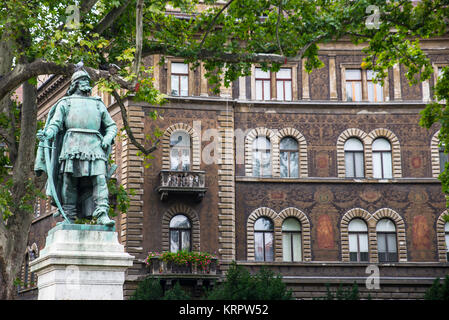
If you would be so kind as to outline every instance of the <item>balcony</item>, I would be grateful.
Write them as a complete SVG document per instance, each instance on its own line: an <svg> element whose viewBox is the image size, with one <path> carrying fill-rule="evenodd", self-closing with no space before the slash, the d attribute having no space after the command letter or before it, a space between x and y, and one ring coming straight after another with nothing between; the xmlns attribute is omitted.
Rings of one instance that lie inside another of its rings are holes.
<svg viewBox="0 0 449 320"><path fill-rule="evenodd" d="M154 257L149 259L148 268L149 266L149 273L154 276L165 277L186 277L184 278L193 277L217 277L218 271L217 273L218 265L218 259L212 257L210 264L204 267L193 263L187 263L184 265L180 265L170 261L164 261L158 257Z"/></svg>
<svg viewBox="0 0 449 320"><path fill-rule="evenodd" d="M156 189L160 195L160 199L163 201L167 200L170 195L180 194L193 195L196 202L200 202L203 198L207 190L205 186L205 171L172 171L162 170L160 173L160 185Z"/></svg>

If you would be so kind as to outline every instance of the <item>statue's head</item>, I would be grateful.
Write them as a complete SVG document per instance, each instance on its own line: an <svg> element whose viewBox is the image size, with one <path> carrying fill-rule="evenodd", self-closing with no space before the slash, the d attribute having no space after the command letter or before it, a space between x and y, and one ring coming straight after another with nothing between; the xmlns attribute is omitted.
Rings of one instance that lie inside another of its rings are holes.
<svg viewBox="0 0 449 320"><path fill-rule="evenodd" d="M83 95L90 95L92 88L90 84L91 79L88 73L84 70L77 70L72 76L71 80L71 84L66 94L67 96L75 94L75 93Z"/></svg>

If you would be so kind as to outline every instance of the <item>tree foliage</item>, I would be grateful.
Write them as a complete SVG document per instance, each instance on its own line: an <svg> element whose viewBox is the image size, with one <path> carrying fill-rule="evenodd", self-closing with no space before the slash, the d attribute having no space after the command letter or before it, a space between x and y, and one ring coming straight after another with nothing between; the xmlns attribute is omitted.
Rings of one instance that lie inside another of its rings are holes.
<svg viewBox="0 0 449 320"><path fill-rule="evenodd" d="M165 56L179 56L196 67L203 61L210 82L218 91L222 82L226 87L240 76L249 74L253 62L275 71L284 63L304 60L307 71L323 66L318 56L319 45L345 38L357 44L365 43L363 67L376 70L379 82L385 78L387 70L398 62L406 67L407 77L412 83L428 79L433 71L430 60L422 49L420 40L446 34L449 15L449 0L423 0L415 5L409 0L229 0L225 3L214 0L73 0L3 0L0 11L0 151L7 151L0 156L0 163L11 167L0 169L0 277L0 298L11 298L14 293L12 283L22 263L21 256L26 246L26 235L31 224L31 201L29 185L38 191L43 183L33 176L32 165L36 145L34 137L37 129L37 76L49 74L71 76L78 62L83 61L85 67L100 89L110 92L116 99L121 107L126 134L148 161L158 144L160 133L148 136L144 143L137 142L126 122L126 112L122 99L135 99L154 105L163 103L164 97L153 85L152 70L140 62L158 53L163 64ZM449 75L447 67L435 87L436 97L440 103L429 104L423 112L422 125L428 128L437 123L441 124L440 139L448 149L449 143L448 101ZM23 86L24 98L20 107L10 98L19 85ZM449 174L445 172L440 176L444 192L449 192ZM375 21L373 27L367 21Z"/></svg>
<svg viewBox="0 0 449 320"><path fill-rule="evenodd" d="M282 280L281 275L275 275L274 272L263 266L256 275L251 275L249 271L242 266L238 265L234 262L227 271L225 280L208 294L208 300L288 300L292 299L292 292L286 288L286 284Z"/></svg>
<svg viewBox="0 0 449 320"><path fill-rule="evenodd" d="M445 301L449 300L449 275L446 275L445 280L444 278L443 283L441 283L440 278L436 278L433 283L431 287L427 290L425 295L424 298L426 300L445 300Z"/></svg>

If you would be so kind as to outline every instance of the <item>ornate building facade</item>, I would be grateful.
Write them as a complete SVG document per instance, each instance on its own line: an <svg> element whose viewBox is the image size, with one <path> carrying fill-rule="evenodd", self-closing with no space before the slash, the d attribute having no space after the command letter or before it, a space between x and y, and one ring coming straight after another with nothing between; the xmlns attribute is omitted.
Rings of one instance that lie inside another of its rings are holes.
<svg viewBox="0 0 449 320"><path fill-rule="evenodd" d="M144 62L154 67L155 86L168 96L168 103L156 109L164 118L153 121L147 115L156 107L125 100L130 125L137 139L143 143L146 135L158 128L164 132L149 168L126 136L117 137L112 156L118 167L114 178L126 188L134 190L128 212L115 218L119 239L128 253L135 256L134 266L128 270L125 285L125 296L131 295L139 280L152 272L144 263L149 251L187 250L207 252L217 255L219 263L218 273L200 274L189 271L181 274L173 270L160 270L159 276L167 286L174 279L182 279L195 288L220 280L230 262L235 261L254 272L264 265L280 273L297 299L325 296L325 283L333 285L358 283L362 297L385 299L420 299L436 277L444 277L449 271L448 257L449 225L443 218L446 211L446 201L437 178L448 157L440 151L437 126L428 130L419 126L420 112L432 96L432 88L442 67L449 64L448 38L421 41L434 66L435 74L430 80L411 86L404 75L404 66L397 65L390 69L384 84L373 83L373 72L361 68L363 48L344 41L320 46L319 56L325 67L306 73L302 62L282 66L279 72L265 72L255 64L251 76L243 77L217 95L212 94L201 66L192 70L179 59L170 56L162 66L155 55ZM48 200L36 203L36 214L30 234L28 261L45 246L46 232L57 223ZM39 87L39 118L45 119L50 107L65 93L69 79L52 77ZM19 291L23 298L36 296L35 282L25 264ZM123 127L119 106L111 97L100 93L118 126Z"/></svg>

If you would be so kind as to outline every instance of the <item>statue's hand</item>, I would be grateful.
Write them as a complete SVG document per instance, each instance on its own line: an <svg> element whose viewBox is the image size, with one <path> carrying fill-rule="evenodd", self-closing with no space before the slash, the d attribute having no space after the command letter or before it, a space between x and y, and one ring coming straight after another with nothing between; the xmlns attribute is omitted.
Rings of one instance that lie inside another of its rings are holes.
<svg viewBox="0 0 449 320"><path fill-rule="evenodd" d="M52 139L54 135L54 132L51 130L43 131L45 130L38 130L37 134L37 138L42 142L46 140Z"/></svg>
<svg viewBox="0 0 449 320"><path fill-rule="evenodd" d="M101 143L101 147L105 150L107 150L109 147L111 143L108 141L106 140L108 139L103 139Z"/></svg>

